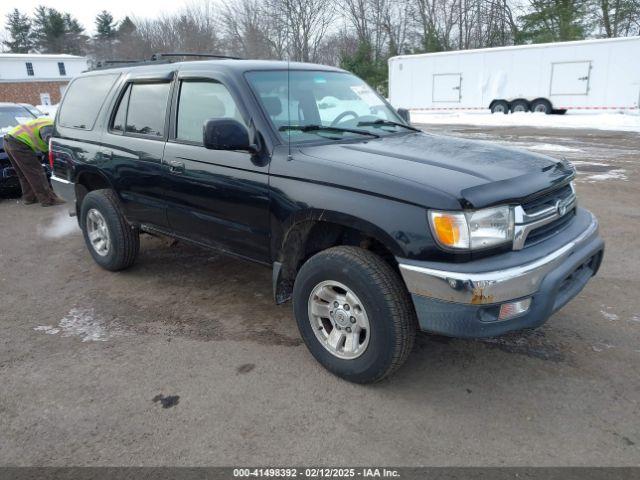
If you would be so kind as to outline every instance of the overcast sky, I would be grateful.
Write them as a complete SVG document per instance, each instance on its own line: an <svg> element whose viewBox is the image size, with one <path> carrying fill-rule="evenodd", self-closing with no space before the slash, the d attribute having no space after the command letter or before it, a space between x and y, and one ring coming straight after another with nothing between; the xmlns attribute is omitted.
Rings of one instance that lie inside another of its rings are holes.
<svg viewBox="0 0 640 480"><path fill-rule="evenodd" d="M8 0L0 0L0 35L4 34L4 26L7 14L17 7L21 12L31 14L38 5L44 5L65 12L69 12L80 21L88 33L93 33L95 28L94 21L97 14L105 9L112 13L116 20L123 18L127 15L141 17L156 17L165 13L172 13L187 5L192 4L194 0L111 0L107 1L95 0L21 0L17 2L12 2Z"/></svg>

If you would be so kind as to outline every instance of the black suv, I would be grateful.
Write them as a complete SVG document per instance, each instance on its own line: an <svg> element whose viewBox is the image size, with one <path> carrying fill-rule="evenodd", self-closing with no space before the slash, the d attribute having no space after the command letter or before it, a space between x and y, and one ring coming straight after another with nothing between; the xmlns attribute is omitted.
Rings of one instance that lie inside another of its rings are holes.
<svg viewBox="0 0 640 480"><path fill-rule="evenodd" d="M139 66L86 73L70 83L57 115L51 157L55 190L73 204L89 250L97 264L113 272L131 266L139 250L139 232L160 233L272 267L275 302L291 300L302 337L314 357L331 372L351 381L364 383L380 380L402 365L411 350L417 329L458 337L494 336L513 330L538 326L580 292L602 262L603 246L594 215L577 206L572 180L576 173L570 164L540 155L488 144L423 133L410 126L407 111L397 111L359 78L343 70L317 65L245 60L221 60Z"/></svg>

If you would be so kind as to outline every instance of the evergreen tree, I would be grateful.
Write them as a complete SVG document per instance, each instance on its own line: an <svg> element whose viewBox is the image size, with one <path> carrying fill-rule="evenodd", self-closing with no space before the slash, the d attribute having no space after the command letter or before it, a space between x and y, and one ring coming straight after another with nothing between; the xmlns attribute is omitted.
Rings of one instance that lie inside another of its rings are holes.
<svg viewBox="0 0 640 480"><path fill-rule="evenodd" d="M133 21L127 16L120 22L120 24L117 31L117 35L125 37L131 35L136 31L136 27Z"/></svg>
<svg viewBox="0 0 640 480"><path fill-rule="evenodd" d="M7 14L5 26L11 39L3 42L4 45L8 48L10 53L28 53L32 46L32 43L30 37L31 27L31 23L27 15L22 15L18 9L14 9L11 13Z"/></svg>
<svg viewBox="0 0 640 480"><path fill-rule="evenodd" d="M55 9L42 6L36 8L33 18L31 38L36 49L42 53L65 53L78 55L83 54L85 50L87 37L84 34L84 29L78 21L68 13L62 13Z"/></svg>
<svg viewBox="0 0 640 480"><path fill-rule="evenodd" d="M580 40L585 38L589 30L589 2L582 0L530 0L530 12L520 18L521 24L520 31L516 43L536 43Z"/></svg>
<svg viewBox="0 0 640 480"><path fill-rule="evenodd" d="M109 41L114 40L117 32L117 24L112 15L108 11L104 10L98 14L95 20L96 32L95 39L103 41Z"/></svg>
<svg viewBox="0 0 640 480"><path fill-rule="evenodd" d="M343 54L340 61L340 67L353 73L375 88L380 92L386 95L387 85L387 66L386 61L378 60L373 60L373 50L369 44L365 42L361 42L358 47L355 53L351 55Z"/></svg>

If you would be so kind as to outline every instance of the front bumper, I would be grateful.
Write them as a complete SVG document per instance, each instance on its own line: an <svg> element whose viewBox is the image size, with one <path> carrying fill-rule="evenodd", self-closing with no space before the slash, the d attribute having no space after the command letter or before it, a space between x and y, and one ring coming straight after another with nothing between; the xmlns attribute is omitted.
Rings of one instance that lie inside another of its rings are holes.
<svg viewBox="0 0 640 480"><path fill-rule="evenodd" d="M580 292L597 271L603 258L604 244L598 233L598 222L591 213L583 209L579 209L570 227L559 234L538 245L525 249L462 264L447 264L440 262L410 262L398 258L401 274L412 297L422 330L457 337L482 337L499 335L509 331L539 326ZM505 303L531 297L530 308L520 316L504 320L499 319L500 306Z"/></svg>

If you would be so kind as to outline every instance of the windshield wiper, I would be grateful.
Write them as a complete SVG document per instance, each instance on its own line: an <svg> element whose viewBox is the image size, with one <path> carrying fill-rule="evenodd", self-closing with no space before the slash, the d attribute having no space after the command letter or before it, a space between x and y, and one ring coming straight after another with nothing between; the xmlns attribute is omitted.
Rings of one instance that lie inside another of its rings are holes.
<svg viewBox="0 0 640 480"><path fill-rule="evenodd" d="M370 132L363 130L337 127L320 125L313 124L311 125L286 125L279 127L279 131L294 130L305 132L316 132L320 131L335 132L340 132L353 133L357 134L370 136L378 139L380 135Z"/></svg>
<svg viewBox="0 0 640 480"><path fill-rule="evenodd" d="M421 132L422 130L399 122L389 121L391 120L377 119L379 120L371 121L359 122L356 126L395 126L402 127L406 129L418 132Z"/></svg>

